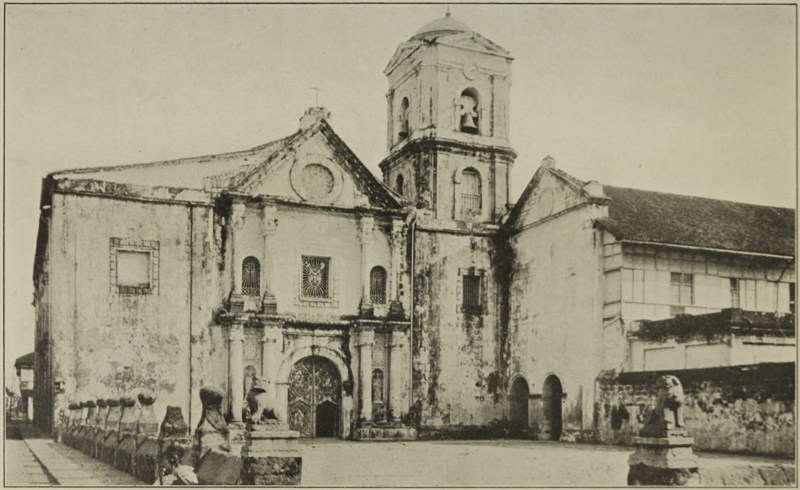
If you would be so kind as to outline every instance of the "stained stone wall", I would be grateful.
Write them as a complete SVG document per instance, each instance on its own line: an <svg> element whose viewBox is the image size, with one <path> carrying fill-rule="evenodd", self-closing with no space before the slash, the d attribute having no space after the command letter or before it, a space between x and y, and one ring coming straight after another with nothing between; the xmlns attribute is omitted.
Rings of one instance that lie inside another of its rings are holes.
<svg viewBox="0 0 800 490"><path fill-rule="evenodd" d="M795 363L768 363L754 365L684 370L624 373L605 372L597 379L597 400L594 411L598 440L605 444L630 445L640 428L646 407L655 403L655 392L651 389L656 379L665 374L677 376L681 380L686 398L684 402L684 419L690 435L695 438L695 449L701 451L719 451L765 455L794 456L796 449L796 423L794 411Z"/></svg>

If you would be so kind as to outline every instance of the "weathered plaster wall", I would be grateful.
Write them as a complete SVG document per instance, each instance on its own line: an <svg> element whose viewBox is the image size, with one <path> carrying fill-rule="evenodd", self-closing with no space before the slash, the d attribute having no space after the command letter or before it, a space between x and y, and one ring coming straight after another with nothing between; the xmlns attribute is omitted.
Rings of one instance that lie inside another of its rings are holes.
<svg viewBox="0 0 800 490"><path fill-rule="evenodd" d="M279 312L293 314L303 318L321 318L338 319L343 315L357 315L362 295L362 248L359 238L358 217L352 214L279 206L276 215L278 225L275 232L269 239L269 246L273 251L267 253L266 260L273 260L271 276L266 281L276 298ZM300 299L302 256L331 257L331 285L333 296L331 300L307 301ZM254 256L260 260L265 271L265 246L263 226L260 209L247 208L242 238L236 245L238 257ZM379 264L391 274L390 223L376 219L374 238L369 246L369 269ZM232 286L233 273L229 277L229 291Z"/></svg>
<svg viewBox="0 0 800 490"><path fill-rule="evenodd" d="M520 375L528 382L530 394L534 396L529 405L529 425L534 433L541 431L545 425L542 396L545 379L550 375L557 376L566 395L562 401L562 439L576 439L587 435L581 431L592 431L592 411L594 378L602 367L602 287L600 270L602 247L599 234L593 227L592 220L606 211L599 206L584 204L576 190L545 172L539 185L530 196L517 224L517 231L510 239L513 257L509 295L509 343L511 351L509 378Z"/></svg>
<svg viewBox="0 0 800 490"><path fill-rule="evenodd" d="M695 438L695 450L789 456L794 455L796 431L794 410L795 366L794 362L764 364L719 368L676 370L646 373L607 373L598 378L598 395L595 409L598 441L608 444L631 444L641 426L646 407L655 403L654 383L659 376L666 374L677 376L681 380L686 398L683 405L684 419L690 436Z"/></svg>
<svg viewBox="0 0 800 490"><path fill-rule="evenodd" d="M168 405L189 406L190 297L192 293L190 263L192 239L189 208L184 205L170 205L57 194L53 197L53 223L50 239L50 274L59 280L50 282L52 298L51 334L53 342L54 375L65 377L68 395L77 400L133 395L142 390L153 391L156 395L155 415L162 418ZM111 286L110 238L158 241L158 294L121 294ZM206 311L202 315L211 320L211 311Z"/></svg>
<svg viewBox="0 0 800 490"><path fill-rule="evenodd" d="M466 426L483 425L494 419L502 419L504 403L500 381L503 375L499 362L498 323L498 294L496 281L492 273L492 261L496 251L491 237L449 234L417 230L414 287L415 316L413 336L413 403L423 426ZM462 279L458 272L470 267L485 271L483 282L483 313L467 313L460 311Z"/></svg>

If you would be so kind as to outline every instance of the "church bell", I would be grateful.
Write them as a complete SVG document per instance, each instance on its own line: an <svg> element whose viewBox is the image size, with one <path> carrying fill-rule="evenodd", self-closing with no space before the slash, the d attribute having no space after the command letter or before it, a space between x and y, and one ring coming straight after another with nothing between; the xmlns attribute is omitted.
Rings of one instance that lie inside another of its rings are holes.
<svg viewBox="0 0 800 490"><path fill-rule="evenodd" d="M468 112L461 115L461 121L460 125L461 131L470 133L477 134L479 128L475 125L473 116Z"/></svg>

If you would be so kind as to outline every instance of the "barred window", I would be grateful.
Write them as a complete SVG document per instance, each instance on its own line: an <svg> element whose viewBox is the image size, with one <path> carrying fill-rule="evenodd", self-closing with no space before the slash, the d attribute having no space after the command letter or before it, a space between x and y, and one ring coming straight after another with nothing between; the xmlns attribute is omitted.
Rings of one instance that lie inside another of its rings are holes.
<svg viewBox="0 0 800 490"><path fill-rule="evenodd" d="M462 304L464 307L477 308L481 307L481 277L477 275L463 275L463 300Z"/></svg>
<svg viewBox="0 0 800 490"><path fill-rule="evenodd" d="M731 307L734 308L740 308L740 297L739 280L736 278L730 278Z"/></svg>
<svg viewBox="0 0 800 490"><path fill-rule="evenodd" d="M481 205L481 183L479 173L473 169L466 169L462 171L461 194L461 211L463 219L471 219L480 213Z"/></svg>
<svg viewBox="0 0 800 490"><path fill-rule="evenodd" d="M314 257L302 256L302 284L301 291L303 297L312 298L330 298L330 258L324 257Z"/></svg>
<svg viewBox="0 0 800 490"><path fill-rule="evenodd" d="M242 294L249 296L260 296L260 263L255 257L249 256L244 259L242 263Z"/></svg>
<svg viewBox="0 0 800 490"><path fill-rule="evenodd" d="M377 266L370 271L370 300L373 304L377 304L381 305L386 303L386 281L387 275L386 271L383 267Z"/></svg>
<svg viewBox="0 0 800 490"><path fill-rule="evenodd" d="M673 273L671 275L671 288L672 304L693 304L693 275L684 273Z"/></svg>

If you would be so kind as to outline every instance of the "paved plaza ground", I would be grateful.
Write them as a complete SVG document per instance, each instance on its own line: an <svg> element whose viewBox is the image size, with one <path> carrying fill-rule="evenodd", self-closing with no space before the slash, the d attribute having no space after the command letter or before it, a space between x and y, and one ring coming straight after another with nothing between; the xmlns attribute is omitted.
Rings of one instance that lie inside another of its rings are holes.
<svg viewBox="0 0 800 490"><path fill-rule="evenodd" d="M300 445L303 457L302 485L316 486L626 486L627 458L633 449L627 448L541 441L507 440L477 441L431 441L359 443L329 439L303 440ZM10 486L24 485L115 486L144 485L141 481L65 445L56 443L29 428L20 431L21 438L14 438L14 431L6 431L12 438L5 440L5 485ZM718 454L699 453L700 468L750 466L792 462L787 460Z"/></svg>

